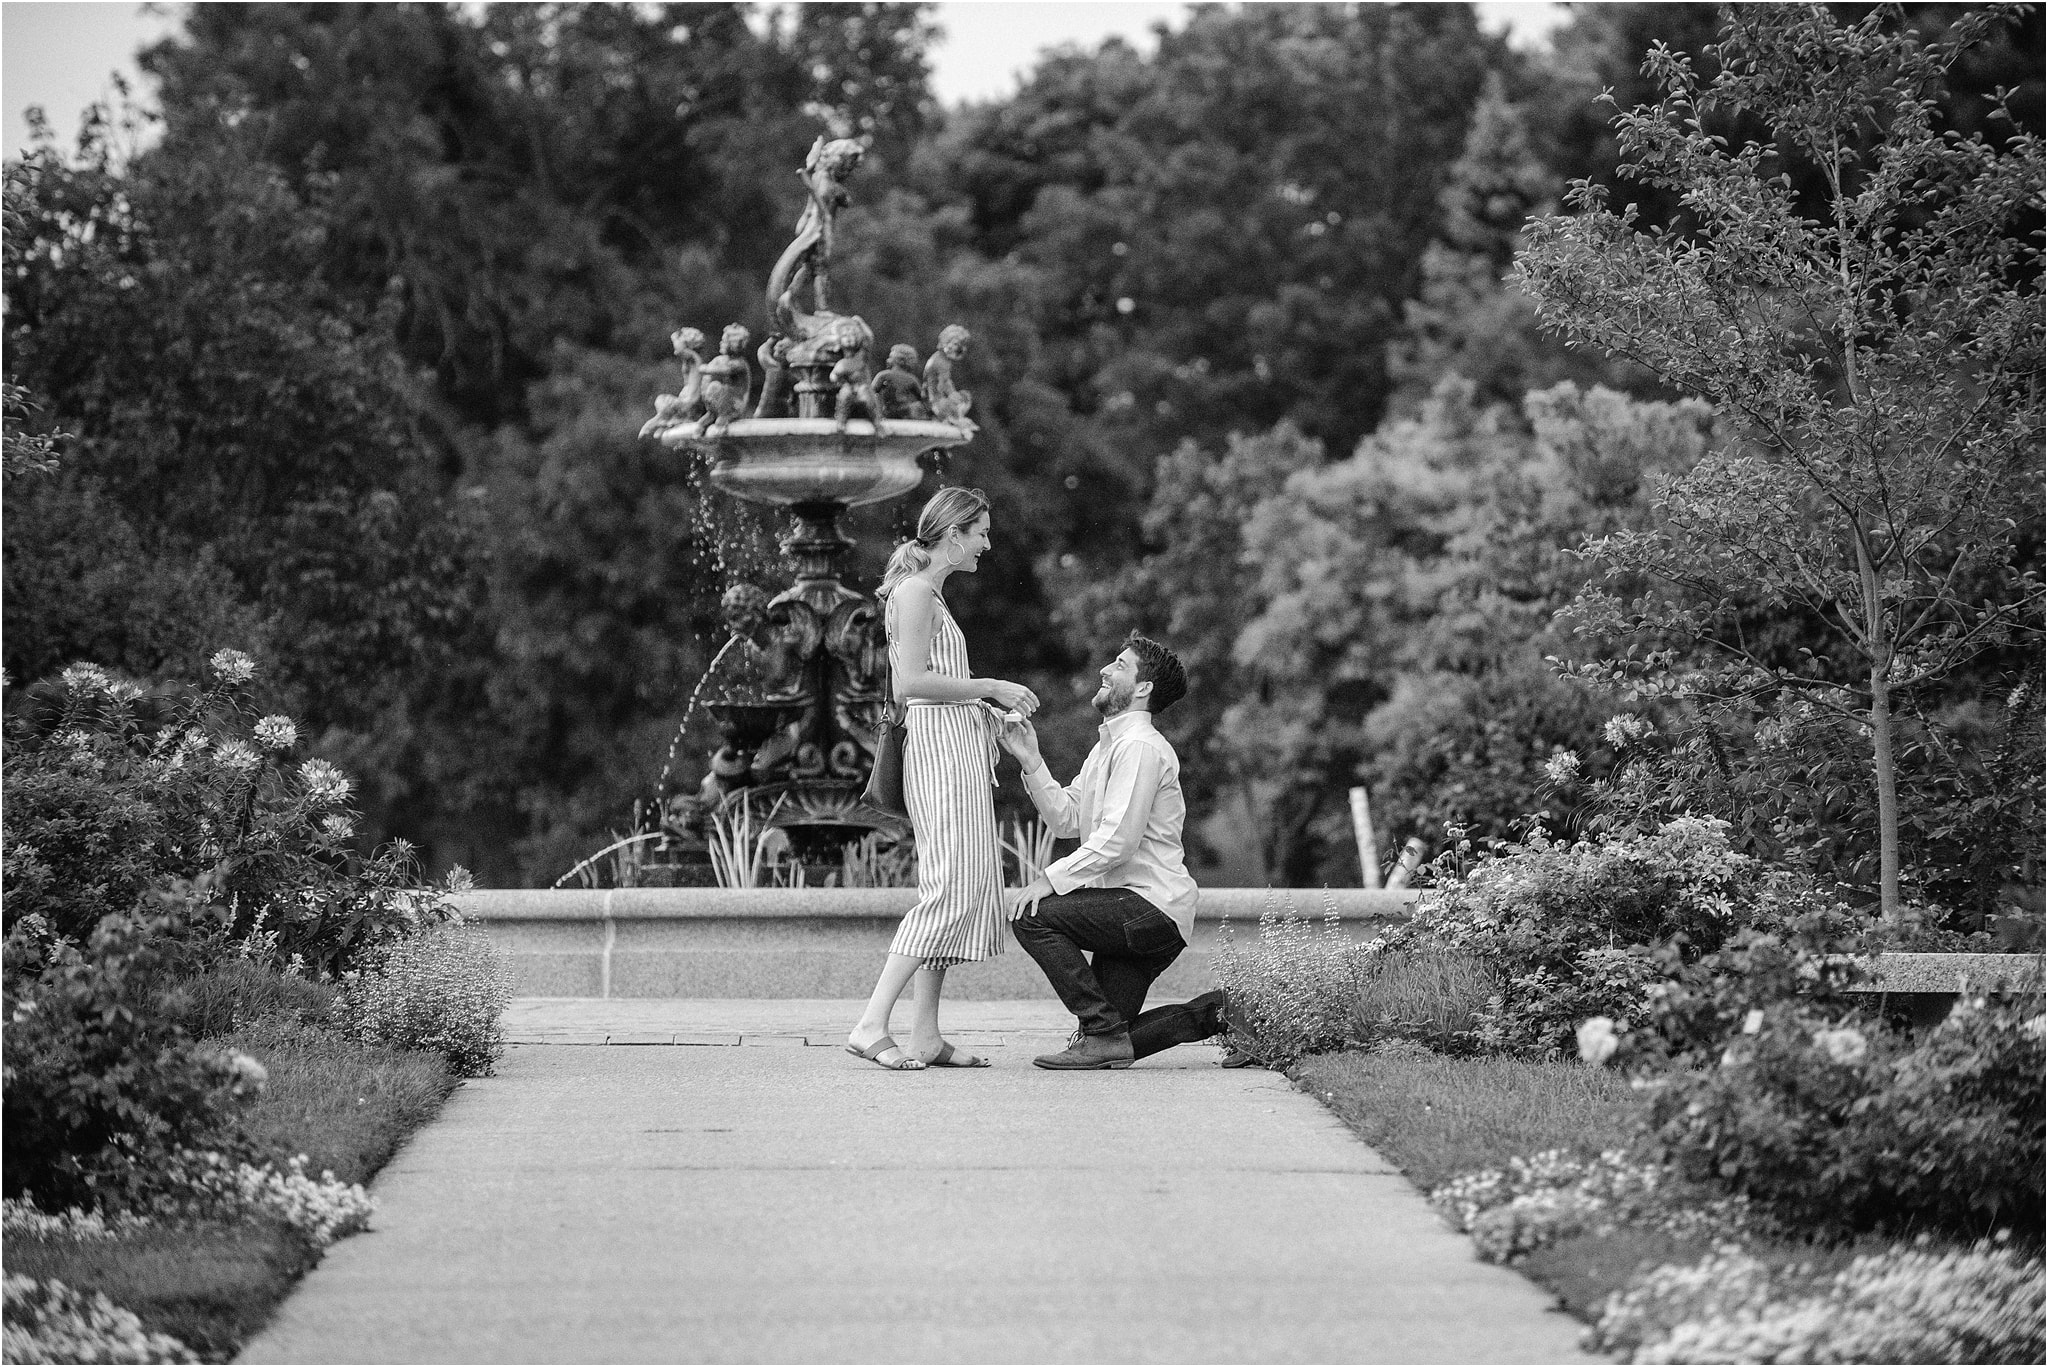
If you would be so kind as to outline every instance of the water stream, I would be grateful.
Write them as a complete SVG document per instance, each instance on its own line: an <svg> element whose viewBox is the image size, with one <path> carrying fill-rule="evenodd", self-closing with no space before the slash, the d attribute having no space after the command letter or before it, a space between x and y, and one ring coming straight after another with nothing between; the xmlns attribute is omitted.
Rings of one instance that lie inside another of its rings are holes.
<svg viewBox="0 0 2048 1367"><path fill-rule="evenodd" d="M692 718L698 709L701 696L706 686L718 672L719 666L728 652L744 638L730 635L713 657L693 689L667 753L656 787L654 798L658 808L663 801L678 752Z"/></svg>

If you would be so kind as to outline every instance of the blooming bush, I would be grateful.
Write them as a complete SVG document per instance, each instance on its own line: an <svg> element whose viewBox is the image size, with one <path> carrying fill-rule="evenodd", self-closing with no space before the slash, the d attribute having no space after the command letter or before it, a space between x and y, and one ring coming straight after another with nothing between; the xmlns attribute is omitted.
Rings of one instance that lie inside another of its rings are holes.
<svg viewBox="0 0 2048 1367"><path fill-rule="evenodd" d="M365 858L352 849L351 782L336 766L317 757L294 761L299 731L289 717L256 716L246 696L256 666L238 651L221 650L212 659L213 683L201 690L174 682L143 686L82 662L25 689L6 730L6 925L33 913L64 939L83 940L103 915L132 908L152 883L216 872L226 938L243 942L260 933L281 966L296 955L314 974L338 972L359 954L442 915L439 896L417 890L412 850L401 841Z"/></svg>
<svg viewBox="0 0 2048 1367"><path fill-rule="evenodd" d="M30 1277L9 1275L4 1280L4 1331L0 1331L4 1347L0 1354L8 1363L193 1363L200 1360L176 1338L146 1331L135 1315L112 1304L102 1293L81 1294L57 1280L40 1282Z"/></svg>
<svg viewBox="0 0 2048 1367"><path fill-rule="evenodd" d="M1621 1060L1640 1071L1664 1063L1693 1068L1714 1067L1732 1034L1754 1032L1764 1010L1794 1003L1814 1011L1843 1015L1851 1006L1850 989L1868 976L1867 959L1884 947L1889 931L1822 897L1771 881L1757 894L1759 926L1739 930L1714 953L1693 958L1676 945L1661 946L1650 954L1662 975L1645 990L1648 1005L1638 1028L1621 1035Z"/></svg>
<svg viewBox="0 0 2048 1367"><path fill-rule="evenodd" d="M1818 1232L1931 1229L1967 1236L2008 1228L2040 1238L2044 1197L2044 1057L2039 1003L1965 998L1941 1025L1910 1040L1796 999L1753 1008L1727 1037L1713 1067L1674 1069L1650 1080L1652 1126L1665 1156L1688 1176L1745 1195L1790 1223Z"/></svg>
<svg viewBox="0 0 2048 1367"><path fill-rule="evenodd" d="M353 1036L365 1041L440 1052L448 1058L451 1067L464 1076L488 1075L502 1049L501 1016L511 994L504 963L486 935L468 926L452 925L431 930L392 945L377 956L367 968L345 974L337 1006Z"/></svg>
<svg viewBox="0 0 2048 1367"><path fill-rule="evenodd" d="M1586 1232L1605 1233L1620 1225L1686 1234L1731 1235L1756 1230L1764 1225L1745 1199L1716 1196L1677 1180L1665 1169L1614 1148L1588 1163L1557 1149L1510 1161L1509 1167L1464 1175L1431 1191L1428 1201L1456 1228L1471 1235L1482 1259L1504 1263L1565 1237Z"/></svg>
<svg viewBox="0 0 2048 1367"><path fill-rule="evenodd" d="M1636 1363L1761 1362L1796 1363L2040 1363L2044 1354L2043 1259L1988 1240L1965 1248L1900 1246L1858 1259L1833 1276L1775 1267L1730 1246L1696 1265L1659 1267L1609 1299L1585 1340L1589 1350L1626 1354Z"/></svg>
<svg viewBox="0 0 2048 1367"><path fill-rule="evenodd" d="M1535 832L1522 844L1500 846L1470 869L1457 870L1463 849L1438 870L1443 884L1426 895L1404 937L1410 942L1433 942L1480 957L1501 975L1499 992L1477 1021L1478 1038L1491 1049L1537 1055L1570 1049L1578 1023L1593 1015L1640 1020L1647 1006L1650 986L1665 975L1652 953L1657 947L1677 945L1686 956L1711 951L1758 913L1768 881L1753 860L1729 848L1726 822L1683 816L1665 823L1652 835L1562 844Z"/></svg>

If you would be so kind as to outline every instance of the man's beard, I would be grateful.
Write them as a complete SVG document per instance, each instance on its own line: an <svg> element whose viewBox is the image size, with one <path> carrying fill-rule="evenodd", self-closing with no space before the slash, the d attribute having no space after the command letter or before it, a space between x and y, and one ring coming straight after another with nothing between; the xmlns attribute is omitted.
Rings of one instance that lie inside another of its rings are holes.
<svg viewBox="0 0 2048 1367"><path fill-rule="evenodd" d="M1100 715L1106 719L1119 715L1129 709L1134 699L1134 685L1125 684L1120 688L1114 684L1104 684L1098 691L1094 704ZM1105 699L1103 692L1109 694Z"/></svg>

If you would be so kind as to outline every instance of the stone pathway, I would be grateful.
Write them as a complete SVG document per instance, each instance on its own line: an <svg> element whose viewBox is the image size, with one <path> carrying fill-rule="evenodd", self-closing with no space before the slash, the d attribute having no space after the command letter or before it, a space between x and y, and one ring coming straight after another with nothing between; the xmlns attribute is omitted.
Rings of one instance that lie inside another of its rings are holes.
<svg viewBox="0 0 2048 1367"><path fill-rule="evenodd" d="M1272 1072L1216 1069L1214 1047L1184 1046L1117 1073L1054 1074L1031 1068L1030 1055L1060 1044L1068 1021L1051 1002L948 1004L948 1026L994 1058L991 1069L890 1074L836 1048L858 1002L520 1002L507 1020L519 1040L609 1039L600 1048L524 1042L509 1048L496 1077L469 1082L379 1177L373 1229L336 1245L243 1356L251 1362L1578 1362L1577 1326L1514 1272L1479 1263L1406 1181L1315 1102ZM614 1047L645 1038L669 1047Z"/></svg>

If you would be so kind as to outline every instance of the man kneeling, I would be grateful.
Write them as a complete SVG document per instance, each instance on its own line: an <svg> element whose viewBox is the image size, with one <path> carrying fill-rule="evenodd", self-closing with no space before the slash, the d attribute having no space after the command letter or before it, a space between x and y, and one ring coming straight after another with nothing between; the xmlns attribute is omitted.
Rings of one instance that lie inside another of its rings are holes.
<svg viewBox="0 0 2048 1367"><path fill-rule="evenodd" d="M1117 658L1102 669L1094 704L1104 719L1097 742L1072 786L1060 787L1043 764L1034 727L1027 721L1005 725L1001 742L1019 761L1030 798L1053 833L1084 843L1014 895L1013 930L1080 1024L1068 1050L1034 1059L1036 1066L1051 1069L1118 1068L1174 1045L1207 1038L1224 1031L1222 992L1143 1012L1145 993L1190 941L1198 889L1184 867L1182 835L1186 812L1175 751L1153 725L1153 717L1186 694L1185 671L1172 651L1133 632Z"/></svg>

